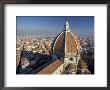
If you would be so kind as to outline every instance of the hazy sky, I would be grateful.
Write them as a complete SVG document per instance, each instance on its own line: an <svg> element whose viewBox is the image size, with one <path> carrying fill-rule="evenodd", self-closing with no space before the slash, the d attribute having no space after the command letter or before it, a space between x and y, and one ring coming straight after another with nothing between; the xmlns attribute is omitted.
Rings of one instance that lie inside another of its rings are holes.
<svg viewBox="0 0 110 90"><path fill-rule="evenodd" d="M70 27L70 31L78 35L82 35L80 34L87 35L94 35L94 16L18 16L16 18L17 32L21 31L26 32L34 32L38 34L45 35L50 35L57 34L63 30L66 18L67 17L68 19L68 20Z"/></svg>

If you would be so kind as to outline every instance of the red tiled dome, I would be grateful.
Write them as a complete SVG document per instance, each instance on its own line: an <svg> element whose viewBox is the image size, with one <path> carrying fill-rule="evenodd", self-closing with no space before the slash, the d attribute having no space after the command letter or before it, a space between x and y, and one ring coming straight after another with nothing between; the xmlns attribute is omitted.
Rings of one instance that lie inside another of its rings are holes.
<svg viewBox="0 0 110 90"><path fill-rule="evenodd" d="M53 43L52 49L52 53L57 56L60 55L64 55L66 53L78 53L80 49L80 45L78 40L76 36L71 32L70 33L69 26L69 25L67 21L66 20L66 24L64 28L64 32L63 30L55 39Z"/></svg>

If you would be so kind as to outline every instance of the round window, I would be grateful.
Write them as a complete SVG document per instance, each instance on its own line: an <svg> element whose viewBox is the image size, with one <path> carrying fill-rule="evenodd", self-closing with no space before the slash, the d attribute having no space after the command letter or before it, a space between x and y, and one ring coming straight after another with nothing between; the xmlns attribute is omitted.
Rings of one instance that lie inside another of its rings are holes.
<svg viewBox="0 0 110 90"><path fill-rule="evenodd" d="M70 61L73 61L73 58L70 58Z"/></svg>

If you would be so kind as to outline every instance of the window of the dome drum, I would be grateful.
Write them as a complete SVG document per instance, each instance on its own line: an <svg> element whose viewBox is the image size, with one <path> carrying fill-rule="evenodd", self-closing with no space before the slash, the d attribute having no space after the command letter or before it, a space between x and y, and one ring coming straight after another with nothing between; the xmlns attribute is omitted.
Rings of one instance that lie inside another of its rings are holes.
<svg viewBox="0 0 110 90"><path fill-rule="evenodd" d="M70 61L73 61L73 58L70 58Z"/></svg>

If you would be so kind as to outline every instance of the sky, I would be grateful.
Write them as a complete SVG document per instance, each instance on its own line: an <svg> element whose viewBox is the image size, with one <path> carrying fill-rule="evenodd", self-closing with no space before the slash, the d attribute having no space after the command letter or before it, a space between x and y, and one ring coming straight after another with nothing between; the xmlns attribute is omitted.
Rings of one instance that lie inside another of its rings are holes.
<svg viewBox="0 0 110 90"><path fill-rule="evenodd" d="M16 16L16 26L17 32L29 32L38 34L43 35L50 35L48 36L52 35L56 34L56 35L62 31L63 30L66 19L67 17L68 19L68 20L70 27L70 31L76 34L77 35L83 35L94 36L94 16Z"/></svg>

